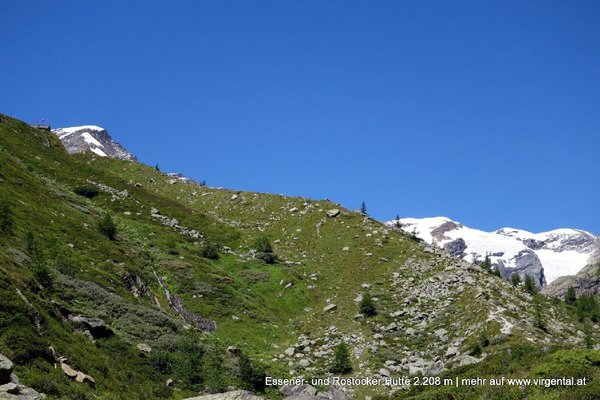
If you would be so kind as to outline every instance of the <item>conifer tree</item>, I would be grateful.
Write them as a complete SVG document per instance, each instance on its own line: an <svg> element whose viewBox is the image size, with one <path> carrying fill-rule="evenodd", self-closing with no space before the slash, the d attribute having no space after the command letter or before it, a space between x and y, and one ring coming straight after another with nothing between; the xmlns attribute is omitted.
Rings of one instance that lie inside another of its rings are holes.
<svg viewBox="0 0 600 400"><path fill-rule="evenodd" d="M337 346L335 350L333 363L330 369L332 373L344 374L348 373L352 371L352 367L350 361L349 351L347 345L344 343L342 343Z"/></svg>

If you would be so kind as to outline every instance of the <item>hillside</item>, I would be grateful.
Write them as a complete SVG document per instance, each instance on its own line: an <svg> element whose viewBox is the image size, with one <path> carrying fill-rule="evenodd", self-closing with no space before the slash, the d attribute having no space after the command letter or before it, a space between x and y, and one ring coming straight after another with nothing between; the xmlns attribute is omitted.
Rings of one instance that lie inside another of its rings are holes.
<svg viewBox="0 0 600 400"><path fill-rule="evenodd" d="M352 371L345 377L460 376L551 376L555 373L586 376L591 383L580 388L558 386L552 388L434 387L405 390L397 387L350 385L342 388L347 395L319 386L323 392L360 399L369 396L439 398L477 398L507 393L514 398L570 398L600 393L596 345L599 335L597 325L557 299L530 293L438 248L430 246L405 233L329 201L211 188L175 178L142 164L89 153L68 154L55 135L2 115L0 121L0 201L2 205L0 244L0 353L12 360L21 382L51 398L183 398L209 391L243 388L259 392L264 398L282 398L279 388L261 389L263 373L273 377L328 376L338 344L347 343ZM359 303L365 295L371 296L377 315L359 314ZM112 219L116 232L98 229L100 221ZM73 380L66 371L78 371L92 379Z"/></svg>

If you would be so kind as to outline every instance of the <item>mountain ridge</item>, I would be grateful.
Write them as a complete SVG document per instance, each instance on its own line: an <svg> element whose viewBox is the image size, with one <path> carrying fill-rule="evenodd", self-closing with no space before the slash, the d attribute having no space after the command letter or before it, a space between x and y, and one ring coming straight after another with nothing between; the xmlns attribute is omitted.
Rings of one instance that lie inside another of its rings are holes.
<svg viewBox="0 0 600 400"><path fill-rule="evenodd" d="M471 262L483 261L487 255L494 266L498 267L503 277L508 278L514 273L519 273L522 279L525 274L533 275L540 288L562 276L574 275L587 265L600 259L600 237L582 229L560 228L545 232L533 233L525 230L505 227L489 232L468 227L447 217L432 217L430 218L405 218L399 220L400 228L408 233L414 234L426 242L446 249L454 255ZM387 225L397 225L398 221L387 221Z"/></svg>

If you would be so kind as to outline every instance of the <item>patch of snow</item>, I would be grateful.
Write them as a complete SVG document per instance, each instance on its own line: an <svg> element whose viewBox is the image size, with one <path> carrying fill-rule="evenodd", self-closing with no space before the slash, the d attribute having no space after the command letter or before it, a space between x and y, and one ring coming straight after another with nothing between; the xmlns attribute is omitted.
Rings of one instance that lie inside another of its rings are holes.
<svg viewBox="0 0 600 400"><path fill-rule="evenodd" d="M96 154L100 156L104 157L108 156L100 149L95 147L91 147L90 150Z"/></svg>
<svg viewBox="0 0 600 400"><path fill-rule="evenodd" d="M84 132L81 136L84 140L86 143L94 145L98 147L104 147L100 142L89 133L88 132Z"/></svg>

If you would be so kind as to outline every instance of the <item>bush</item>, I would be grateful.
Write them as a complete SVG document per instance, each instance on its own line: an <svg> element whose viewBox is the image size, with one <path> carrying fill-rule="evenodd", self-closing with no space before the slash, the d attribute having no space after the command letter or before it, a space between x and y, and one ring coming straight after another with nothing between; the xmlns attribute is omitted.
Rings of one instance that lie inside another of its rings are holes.
<svg viewBox="0 0 600 400"><path fill-rule="evenodd" d="M218 245L215 244L210 242L205 242L202 247L200 251L200 256L204 258L215 260L219 259L219 249Z"/></svg>
<svg viewBox="0 0 600 400"><path fill-rule="evenodd" d="M98 191L95 187L88 185L84 186L78 186L73 189L73 192L76 194L90 199L95 197L99 195Z"/></svg>
<svg viewBox="0 0 600 400"><path fill-rule="evenodd" d="M0 202L0 233L4 234L8 234L12 233L14 224L14 220L13 213L9 205L4 202Z"/></svg>
<svg viewBox="0 0 600 400"><path fill-rule="evenodd" d="M254 243L254 247L257 251L256 258L261 260L268 264L275 264L277 261L277 256L273 252L271 244L269 240L266 236L262 235L257 238Z"/></svg>
<svg viewBox="0 0 600 400"><path fill-rule="evenodd" d="M273 251L271 244L269 240L266 236L262 235L256 239L254 243L254 247L258 252L265 253L272 253Z"/></svg>
<svg viewBox="0 0 600 400"><path fill-rule="evenodd" d="M334 355L334 359L331 367L330 368L330 372L335 373L344 374L348 373L352 371L352 367L350 362L349 351L347 346L345 343L341 343L336 347Z"/></svg>
<svg viewBox="0 0 600 400"><path fill-rule="evenodd" d="M117 231L114 223L110 214L105 213L103 217L98 224L98 228L99 232L111 240L115 240Z"/></svg>
<svg viewBox="0 0 600 400"><path fill-rule="evenodd" d="M359 308L361 313L368 317L373 316L377 314L377 311L371 295L369 293L365 293L360 303Z"/></svg>
<svg viewBox="0 0 600 400"><path fill-rule="evenodd" d="M265 387L265 379L266 373L262 367L254 366L248 356L241 354L238 359L238 364L239 368L238 377L241 381L243 386L247 389L257 391L263 391Z"/></svg>

